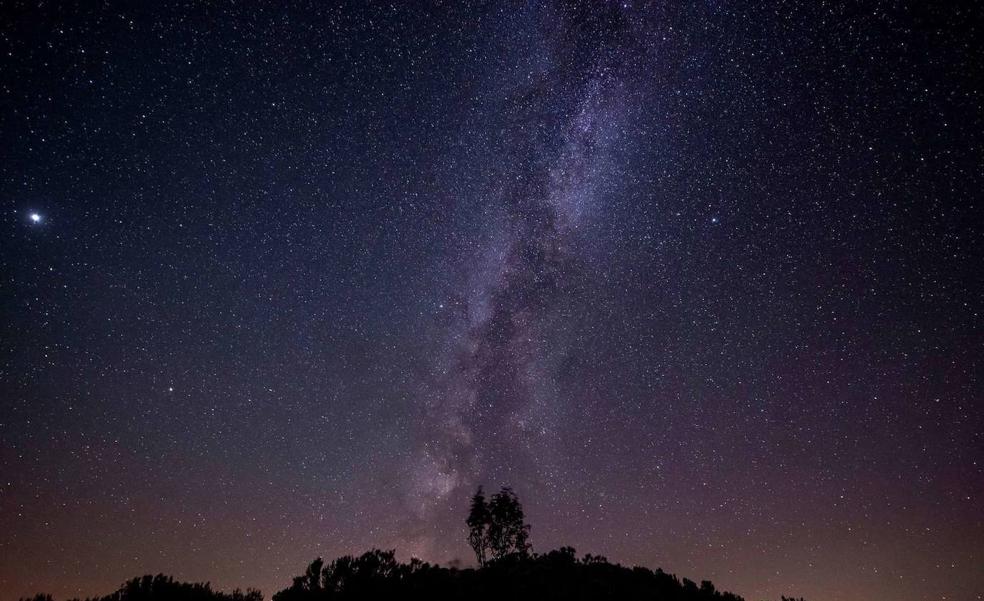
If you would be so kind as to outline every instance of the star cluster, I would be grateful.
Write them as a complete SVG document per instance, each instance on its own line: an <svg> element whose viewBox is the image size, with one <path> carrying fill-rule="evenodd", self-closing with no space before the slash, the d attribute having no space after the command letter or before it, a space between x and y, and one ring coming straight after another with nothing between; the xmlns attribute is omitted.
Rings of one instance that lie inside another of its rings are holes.
<svg viewBox="0 0 984 601"><path fill-rule="evenodd" d="M980 200L984 116L978 50L980 7L880 1L860 4L571 2L205 3L108 3L9 3L0 26L0 543L0 600L46 591L60 597L108 592L127 577L150 572L275 593L311 559L382 547L435 562L470 561L463 522L475 487L513 486L526 506L536 550L568 545L624 563L657 567L756 599L788 594L826 600L972 598L984 589L984 435Z"/></svg>

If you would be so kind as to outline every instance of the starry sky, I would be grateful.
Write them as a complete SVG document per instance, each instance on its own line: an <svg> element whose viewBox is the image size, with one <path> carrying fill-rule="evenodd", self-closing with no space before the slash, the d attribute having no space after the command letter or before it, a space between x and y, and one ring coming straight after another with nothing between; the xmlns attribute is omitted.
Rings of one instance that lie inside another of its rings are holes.
<svg viewBox="0 0 984 601"><path fill-rule="evenodd" d="M435 562L472 562L463 521L476 486L513 486L526 506L535 551L565 546L714 583L754 600L792 594L829 601L979 599L984 587L984 422L981 225L984 80L979 69L981 8L973 3L519 2L197 2L2 2L0 44L0 599L43 591L60 596L108 593L126 578L151 572L276 593L312 559L382 547Z"/></svg>

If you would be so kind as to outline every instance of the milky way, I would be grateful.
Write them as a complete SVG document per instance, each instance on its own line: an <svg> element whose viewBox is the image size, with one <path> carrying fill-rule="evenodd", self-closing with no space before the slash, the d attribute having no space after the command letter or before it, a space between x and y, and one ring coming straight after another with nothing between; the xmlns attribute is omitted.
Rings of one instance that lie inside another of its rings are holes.
<svg viewBox="0 0 984 601"><path fill-rule="evenodd" d="M500 132L503 150L501 173L481 194L480 239L462 256L460 288L448 303L447 353L433 369L439 375L436 389L428 396L426 423L438 427L431 437L426 437L411 484L416 503L445 505L447 495L462 486L474 490L476 473L504 482L532 477L555 487L561 474L554 473L558 414L571 399L559 399L555 384L559 367L572 343L563 334L578 311L573 292L590 275L580 260L574 239L586 212L599 209L598 181L611 177L605 161L612 136L608 133L617 119L612 96L619 91L618 74L609 57L617 50L583 37L619 26L619 16L609 9L568 15L582 30L564 23L563 15L548 11L534 22L531 35L546 38L574 36L575 49L592 48L587 58L577 61L563 50L573 42L553 43L540 65L532 66L525 80L507 84L496 108L507 116Z"/></svg>
<svg viewBox="0 0 984 601"><path fill-rule="evenodd" d="M984 586L984 465L979 204L984 123L978 62L979 6L879 2L861 5L631 2L293 3L287 8L215 3L136 7L112 2L76 6L11 4L0 22L0 274L0 601L47 590L59 597L109 592L126 578L150 572L275 593L311 560L380 547L432 561L470 564L463 519L474 488L512 486L525 504L536 551L568 545L624 563L656 567L756 599L792 595L832 600L973 598Z"/></svg>

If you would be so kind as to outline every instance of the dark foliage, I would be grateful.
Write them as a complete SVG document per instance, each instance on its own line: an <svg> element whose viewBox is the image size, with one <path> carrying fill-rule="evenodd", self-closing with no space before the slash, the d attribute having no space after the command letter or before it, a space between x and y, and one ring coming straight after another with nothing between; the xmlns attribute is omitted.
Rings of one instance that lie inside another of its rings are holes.
<svg viewBox="0 0 984 601"><path fill-rule="evenodd" d="M263 597L259 590L249 589L244 593L238 589L229 594L212 590L208 583L189 583L177 582L171 577L160 574L156 576L147 575L127 581L115 592L105 596L90 598L85 601L262 601ZM39 594L32 598L20 601L53 601L50 595Z"/></svg>
<svg viewBox="0 0 984 601"><path fill-rule="evenodd" d="M398 599L465 600L537 599L570 600L606 599L662 601L740 601L740 596L718 592L710 582L695 583L660 571L643 568L629 568L607 562L605 558L588 555L581 559L576 558L574 549L568 547L545 554L529 556L510 555L498 560L491 560L481 569L456 569L439 567L415 560L405 564L395 560L393 551L374 550L357 557L343 557L326 565L319 559L312 563L304 575L295 578L292 586L274 595L272 601L317 601L331 599L367 600L389 598Z"/></svg>
<svg viewBox="0 0 984 601"><path fill-rule="evenodd" d="M608 562L604 557L588 555L578 559L573 548L565 547L548 553L527 556L511 555L499 560L490 560L480 569L445 568L416 560L405 563L398 562L393 551L372 550L359 556L346 556L327 563L317 558L288 588L273 595L273 601L374 600L379 599L488 601L509 599L564 600L729 601L742 601L738 595L717 591L711 582L704 581L699 584L656 570L638 567L630 568ZM159 575L133 579L126 583L115 593L87 601L263 601L259 591L223 593L212 590L208 584L176 583L172 578ZM52 601L51 595L38 595L21 601ZM799 599L782 597L782 601L803 601Z"/></svg>
<svg viewBox="0 0 984 601"><path fill-rule="evenodd" d="M487 504L482 490L480 486L472 500L469 515L466 521L469 528L469 542L475 553L479 565L484 565L488 559L499 560L511 555L528 556L530 549L529 536L530 526L525 523L525 515L518 498L510 488L502 488Z"/></svg>
<svg viewBox="0 0 984 601"><path fill-rule="evenodd" d="M488 507L483 491L483 488L480 486L473 497L471 503L469 515L466 521L469 529L469 535L468 539L469 543L476 555L476 559L479 565L484 565L487 557L487 531L490 518Z"/></svg>

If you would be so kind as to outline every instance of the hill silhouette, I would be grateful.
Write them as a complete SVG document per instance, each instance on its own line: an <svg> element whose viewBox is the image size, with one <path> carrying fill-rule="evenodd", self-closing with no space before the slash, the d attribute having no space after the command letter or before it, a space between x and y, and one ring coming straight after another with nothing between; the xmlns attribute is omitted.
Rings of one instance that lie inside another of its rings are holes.
<svg viewBox="0 0 984 601"><path fill-rule="evenodd" d="M317 558L289 587L274 594L271 601L373 600L384 599L482 601L522 599L539 600L594 600L599 599L653 601L743 601L742 597L729 592L718 591L710 581L695 582L655 569L628 567L609 562L603 557L588 555L578 558L573 547L564 547L557 550L525 557L510 556L488 562L480 568L443 567L413 559L409 562L398 562L393 551L372 550L358 556L344 556L327 563ZM256 590L221 592L213 590L208 583L180 583L165 575L149 576L129 580L117 591L105 596L90 598L85 601L263 601L264 597ZM20 601L54 601L50 595L38 595ZM797 599L782 597L782 601L803 601Z"/></svg>
<svg viewBox="0 0 984 601"><path fill-rule="evenodd" d="M440 567L417 561L402 563L395 560L393 551L374 550L357 557L344 557L325 565L317 559L303 576L296 578L292 586L275 594L272 601L318 601L332 599L364 600L389 598L397 599L465 600L486 601L512 599L577 600L600 599L679 601L741 601L741 597L731 593L717 591L710 581L699 584L656 570L637 567L629 568L608 562L605 558L588 555L578 559L573 548L565 547L548 553L524 557L515 555L492 561L477 569L460 569Z"/></svg>
<svg viewBox="0 0 984 601"><path fill-rule="evenodd" d="M699 584L662 571L610 563L605 557L588 555L578 558L573 547L565 547L542 554L532 553L529 541L530 526L526 523L522 506L511 488L504 488L487 501L481 487L474 495L466 522L469 529L468 540L476 555L478 568L443 567L412 558L407 564L397 560L395 550L371 550L358 556L344 556L327 563L319 557L285 589L274 594L271 601L307 601L396 599L440 601L571 600L682 601L744 601L739 595L719 591L707 579ZM212 590L208 583L183 583L162 574L131 579L111 594L85 601L263 601L262 593L253 589L225 593ZM50 595L40 594L20 601L54 601ZM782 601L803 601L790 598L782 597Z"/></svg>
<svg viewBox="0 0 984 601"><path fill-rule="evenodd" d="M259 590L249 589L245 593L238 589L230 593L214 591L208 583L187 583L176 581L170 576L160 574L134 578L126 582L116 591L105 596L88 598L85 601L263 601L263 594ZM19 601L54 601L50 594L38 594L33 597L23 598ZM71 601L82 601L77 598Z"/></svg>

